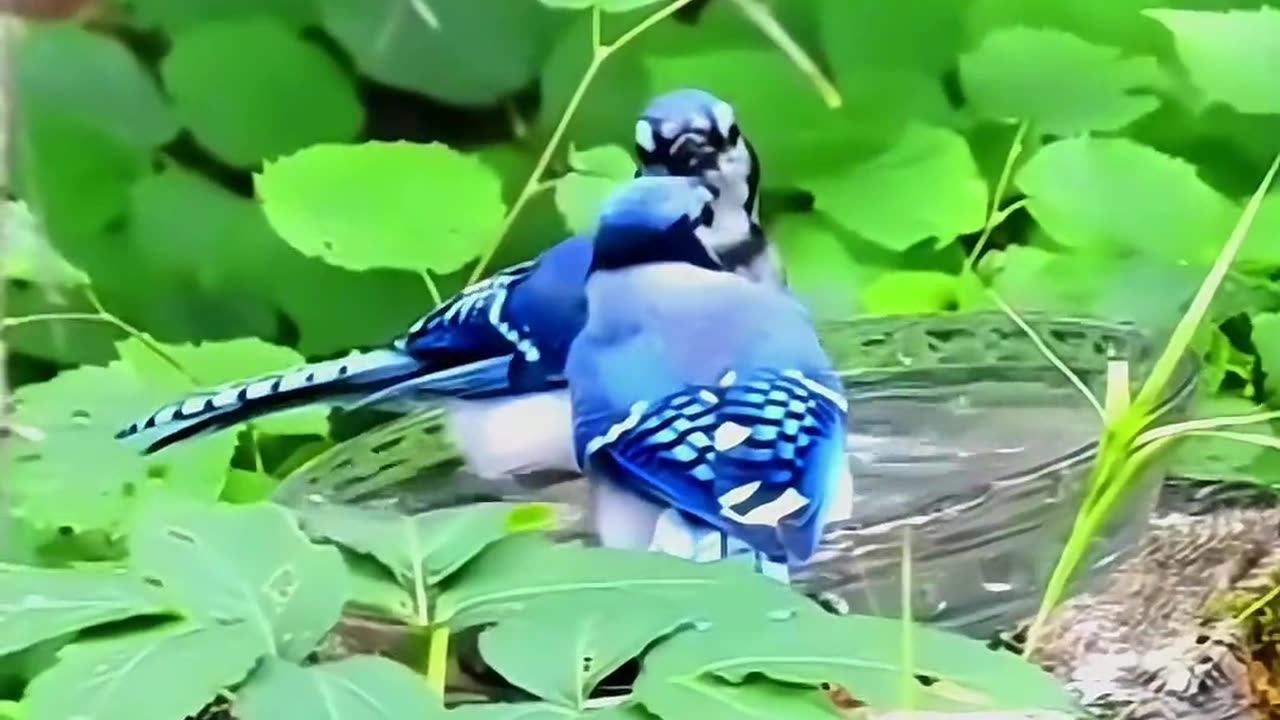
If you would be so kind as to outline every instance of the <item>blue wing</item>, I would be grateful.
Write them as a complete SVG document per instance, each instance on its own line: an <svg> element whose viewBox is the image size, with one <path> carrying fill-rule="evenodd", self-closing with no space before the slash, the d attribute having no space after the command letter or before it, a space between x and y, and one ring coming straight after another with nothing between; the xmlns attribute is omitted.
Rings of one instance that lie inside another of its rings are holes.
<svg viewBox="0 0 1280 720"><path fill-rule="evenodd" d="M846 400L835 377L827 372L816 378L796 371L755 370L741 377L730 371L717 386L693 387L651 403L636 403L625 416L579 419L574 438L585 465L632 491L678 509L746 543L772 560L807 559L816 550L836 487L844 476Z"/></svg>

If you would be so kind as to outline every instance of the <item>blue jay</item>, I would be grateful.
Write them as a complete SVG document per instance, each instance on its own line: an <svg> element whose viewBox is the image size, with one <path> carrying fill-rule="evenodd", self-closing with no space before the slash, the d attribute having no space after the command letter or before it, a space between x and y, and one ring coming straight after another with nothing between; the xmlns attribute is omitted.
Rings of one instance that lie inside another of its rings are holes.
<svg viewBox="0 0 1280 720"><path fill-rule="evenodd" d="M117 436L149 453L191 437L227 428L266 414L317 403L347 406L418 407L414 402L423 398L444 399L451 434L472 473L488 479L537 470L577 470L570 435L570 414L562 371L569 344L584 322L586 303L583 289L593 250L590 236L574 236L558 244L533 261L509 267L469 287L414 324L405 335L387 347L304 366L196 394L163 407L123 429ZM699 175L719 192L698 238L732 270L759 281L782 285L780 264L758 226L758 163L728 104L701 90L679 90L654 99L638 120L635 133L642 175Z"/></svg>
<svg viewBox="0 0 1280 720"><path fill-rule="evenodd" d="M749 553L759 572L786 581L789 565L812 557L827 523L849 517L854 490L845 454L847 400L806 309L786 291L724 271L720 259L699 239L710 218L716 191L695 178L637 178L607 201L594 236L594 251L586 282L587 320L569 349L565 371L571 399L575 453L593 486L593 524L604 545L661 551L702 561Z"/></svg>

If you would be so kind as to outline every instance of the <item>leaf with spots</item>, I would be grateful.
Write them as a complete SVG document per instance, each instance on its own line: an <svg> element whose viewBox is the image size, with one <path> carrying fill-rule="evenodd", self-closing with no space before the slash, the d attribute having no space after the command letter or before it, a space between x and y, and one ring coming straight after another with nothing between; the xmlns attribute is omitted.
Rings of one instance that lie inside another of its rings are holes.
<svg viewBox="0 0 1280 720"><path fill-rule="evenodd" d="M161 584L164 590L190 617L212 624L247 623L271 652L286 659L301 660L336 622L349 595L349 576L337 548L314 545L306 538L287 509L274 505L201 505L189 502L164 502L148 508L143 523L130 539L131 565L137 573Z"/></svg>
<svg viewBox="0 0 1280 720"><path fill-rule="evenodd" d="M412 589L418 599L415 611L419 621L426 622L425 592L428 586L437 584L455 572L490 544L514 532L542 529L552 526L554 514L549 506L508 503L485 503L466 507L444 509L408 516L388 511L330 504L312 504L299 511L305 528L311 535L336 542L353 551L371 556L391 571L402 585Z"/></svg>
<svg viewBox="0 0 1280 720"><path fill-rule="evenodd" d="M406 718L421 718L425 720L448 717L441 701L411 669L385 657L357 656L338 661L304 667L276 658L267 658L236 696L234 707L235 716L241 720L400 720Z"/></svg>
<svg viewBox="0 0 1280 720"><path fill-rule="evenodd" d="M0 564L0 655L7 655L44 641L96 625L137 616L165 614L171 611L155 591L122 569L89 566L71 569L56 569Z"/></svg>
<svg viewBox="0 0 1280 720"><path fill-rule="evenodd" d="M207 626L188 622L172 623L139 632L116 634L70 644L59 653L58 662L35 678L26 690L24 702L29 720L68 720L91 717L95 720L169 720L193 716L225 688L241 681L268 649L248 622L235 621Z"/></svg>
<svg viewBox="0 0 1280 720"><path fill-rule="evenodd" d="M595 226L597 217L605 200L622 185L634 177L636 168L631 156L621 147L610 145L580 151L571 149L569 157L571 172L555 181L555 203L570 230L575 233L587 232Z"/></svg>
<svg viewBox="0 0 1280 720"><path fill-rule="evenodd" d="M586 700L598 683L629 660L638 656L653 642L691 621L696 610L659 593L615 591L582 591L566 598L551 596L529 603L518 615L487 630L480 637L480 650L486 662L510 682L540 698L566 708L584 711ZM626 623L616 622L619 617L626 617Z"/></svg>
<svg viewBox="0 0 1280 720"><path fill-rule="evenodd" d="M231 434L202 439L147 458L116 440L114 434L131 421L172 399L169 392L143 381L126 362L114 362L105 367L87 366L63 372L46 382L22 386L14 392L15 422L35 430L34 434L13 439L3 472L18 511L36 528L65 527L78 531L97 530L119 533L128 529L138 501L162 492L211 501L220 495L236 440Z"/></svg>

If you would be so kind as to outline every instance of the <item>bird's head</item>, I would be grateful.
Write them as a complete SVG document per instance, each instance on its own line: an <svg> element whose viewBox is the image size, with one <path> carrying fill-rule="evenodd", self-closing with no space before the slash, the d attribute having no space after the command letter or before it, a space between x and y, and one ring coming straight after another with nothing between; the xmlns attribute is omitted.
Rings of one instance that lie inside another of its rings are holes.
<svg viewBox="0 0 1280 720"><path fill-rule="evenodd" d="M651 263L686 263L713 270L722 270L723 266L715 252L700 239L698 231L711 221L716 190L696 177L643 176L629 181L606 201L599 217L595 233L591 270L619 270Z"/></svg>
<svg viewBox="0 0 1280 720"><path fill-rule="evenodd" d="M722 197L740 203L753 221L757 221L759 172L758 161L751 146L741 132L734 109L730 104L705 91L696 89L679 89L656 97L648 105L637 122L635 131L636 151L642 165L641 173L647 175L699 176L719 191Z"/></svg>

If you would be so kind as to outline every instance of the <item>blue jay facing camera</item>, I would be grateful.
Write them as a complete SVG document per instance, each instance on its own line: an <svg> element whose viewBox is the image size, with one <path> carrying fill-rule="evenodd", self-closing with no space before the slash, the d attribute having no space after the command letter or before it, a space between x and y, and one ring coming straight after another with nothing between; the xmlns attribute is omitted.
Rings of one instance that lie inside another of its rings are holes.
<svg viewBox="0 0 1280 720"><path fill-rule="evenodd" d="M264 415L312 404L416 410L423 400L445 400L451 434L472 473L484 477L502 477L540 470L577 471L570 434L570 411L562 373L568 346L585 321L584 283L592 257L592 237L583 234L562 241L532 261L507 268L467 288L412 325L406 334L386 347L298 367L198 393L166 405L124 428L117 436L149 453L189 438L225 429ZM730 269L756 281L782 284L781 263L758 227L758 165L728 103L700 90L679 90L654 98L635 125L641 175L699 176L718 191L707 220L696 231ZM430 227L424 227L424 241L429 241Z"/></svg>
<svg viewBox="0 0 1280 720"><path fill-rule="evenodd" d="M702 562L748 553L760 572L786 581L789 565L811 558L827 523L848 517L853 490L845 453L847 400L805 308L785 291L724 271L715 252L699 238L716 200L715 191L696 179L647 177L634 180L607 201L594 237L595 250L586 283L587 321L569 349L566 372L572 404L575 453L593 485L592 521L603 545L662 551Z"/></svg>

